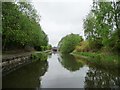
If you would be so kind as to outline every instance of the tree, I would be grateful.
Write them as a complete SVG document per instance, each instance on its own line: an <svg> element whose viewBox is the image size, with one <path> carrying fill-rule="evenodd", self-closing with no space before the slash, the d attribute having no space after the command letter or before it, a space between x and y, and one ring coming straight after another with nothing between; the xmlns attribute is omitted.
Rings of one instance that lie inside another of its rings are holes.
<svg viewBox="0 0 120 90"><path fill-rule="evenodd" d="M66 36L61 39L58 45L59 49L61 53L69 53L73 51L75 49L76 45L77 45L83 40L82 36L80 36L77 34L70 34Z"/></svg>
<svg viewBox="0 0 120 90"><path fill-rule="evenodd" d="M99 49L101 49L101 47L108 47L112 49L119 49L120 51L120 37L119 33L120 29L119 25L120 23L120 1L116 2L102 2L99 0L94 0L93 2L93 6L89 14L85 20L84 21L84 27L85 31L84 31L86 38L87 39L88 39L91 44L91 46L94 48L95 47Z"/></svg>
<svg viewBox="0 0 120 90"><path fill-rule="evenodd" d="M48 38L46 34L42 29L39 23L39 18L36 11L32 5L30 3L26 2L19 2L16 4L13 2L3 2L2 5L2 35L3 39L2 37L3 50L9 49L8 50L11 48L11 49L18 48L23 48L23 50L25 46L38 47L41 48L41 46L47 46L48 44ZM39 48L35 48L37 49ZM40 48L39 50L41 50Z"/></svg>

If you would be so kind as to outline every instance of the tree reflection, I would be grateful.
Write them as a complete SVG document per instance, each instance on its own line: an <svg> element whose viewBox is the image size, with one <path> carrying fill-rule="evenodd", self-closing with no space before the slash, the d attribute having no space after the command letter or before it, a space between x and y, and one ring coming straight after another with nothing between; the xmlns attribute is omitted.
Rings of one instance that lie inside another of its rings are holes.
<svg viewBox="0 0 120 90"><path fill-rule="evenodd" d="M47 60L43 61L39 61L39 60L35 62L32 62L32 63L25 66L15 71L4 77L3 78L3 88L39 88L41 84L40 83L41 79L40 77L44 75L48 68L48 64Z"/></svg>
<svg viewBox="0 0 120 90"><path fill-rule="evenodd" d="M73 56L69 54L62 54L58 59L60 63L61 63L63 67L72 72L73 72L80 69L80 67L83 67L83 64L82 63L77 61L74 56Z"/></svg>
<svg viewBox="0 0 120 90"><path fill-rule="evenodd" d="M86 75L85 80L85 88L118 88L119 87L120 89L120 76L119 75L115 75L105 71L106 70L101 69L101 70L94 67L90 67Z"/></svg>
<svg viewBox="0 0 120 90"><path fill-rule="evenodd" d="M49 53L48 56L48 58L51 58L52 57L52 53Z"/></svg>

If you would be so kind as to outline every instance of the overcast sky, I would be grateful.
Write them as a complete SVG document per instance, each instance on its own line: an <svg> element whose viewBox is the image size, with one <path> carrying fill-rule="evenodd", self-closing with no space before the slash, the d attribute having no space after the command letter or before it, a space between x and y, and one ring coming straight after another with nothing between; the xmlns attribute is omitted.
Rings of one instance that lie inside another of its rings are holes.
<svg viewBox="0 0 120 90"><path fill-rule="evenodd" d="M38 1L40 0L34 0L33 4L36 9L38 13L41 17L40 23L42 28L48 36L49 40L49 43L53 45L51 46L57 46L57 45L61 38L67 35L68 34L72 33L76 34L80 34L80 35L84 36L83 25L83 18L84 20L86 16L89 12L91 8L92 4L92 0L46 0L42 1L44 0Z"/></svg>

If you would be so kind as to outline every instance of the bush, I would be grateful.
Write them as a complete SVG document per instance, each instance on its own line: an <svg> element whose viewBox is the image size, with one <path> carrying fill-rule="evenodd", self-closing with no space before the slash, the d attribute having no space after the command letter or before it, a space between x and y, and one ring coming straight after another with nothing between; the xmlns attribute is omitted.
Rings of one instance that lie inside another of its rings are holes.
<svg viewBox="0 0 120 90"><path fill-rule="evenodd" d="M89 42L87 41L83 41L79 43L81 44L78 46L76 46L75 51L80 52L87 52L91 50L89 44Z"/></svg>
<svg viewBox="0 0 120 90"><path fill-rule="evenodd" d="M37 52L39 53L34 53L31 55L31 59L36 60L41 60L42 61L47 60L47 53L41 52Z"/></svg>

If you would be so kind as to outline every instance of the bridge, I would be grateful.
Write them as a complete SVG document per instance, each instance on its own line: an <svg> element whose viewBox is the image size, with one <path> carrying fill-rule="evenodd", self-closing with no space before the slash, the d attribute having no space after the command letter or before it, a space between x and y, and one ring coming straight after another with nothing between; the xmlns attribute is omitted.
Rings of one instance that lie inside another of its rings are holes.
<svg viewBox="0 0 120 90"><path fill-rule="evenodd" d="M53 51L58 51L58 48L57 47L53 47L52 50Z"/></svg>

